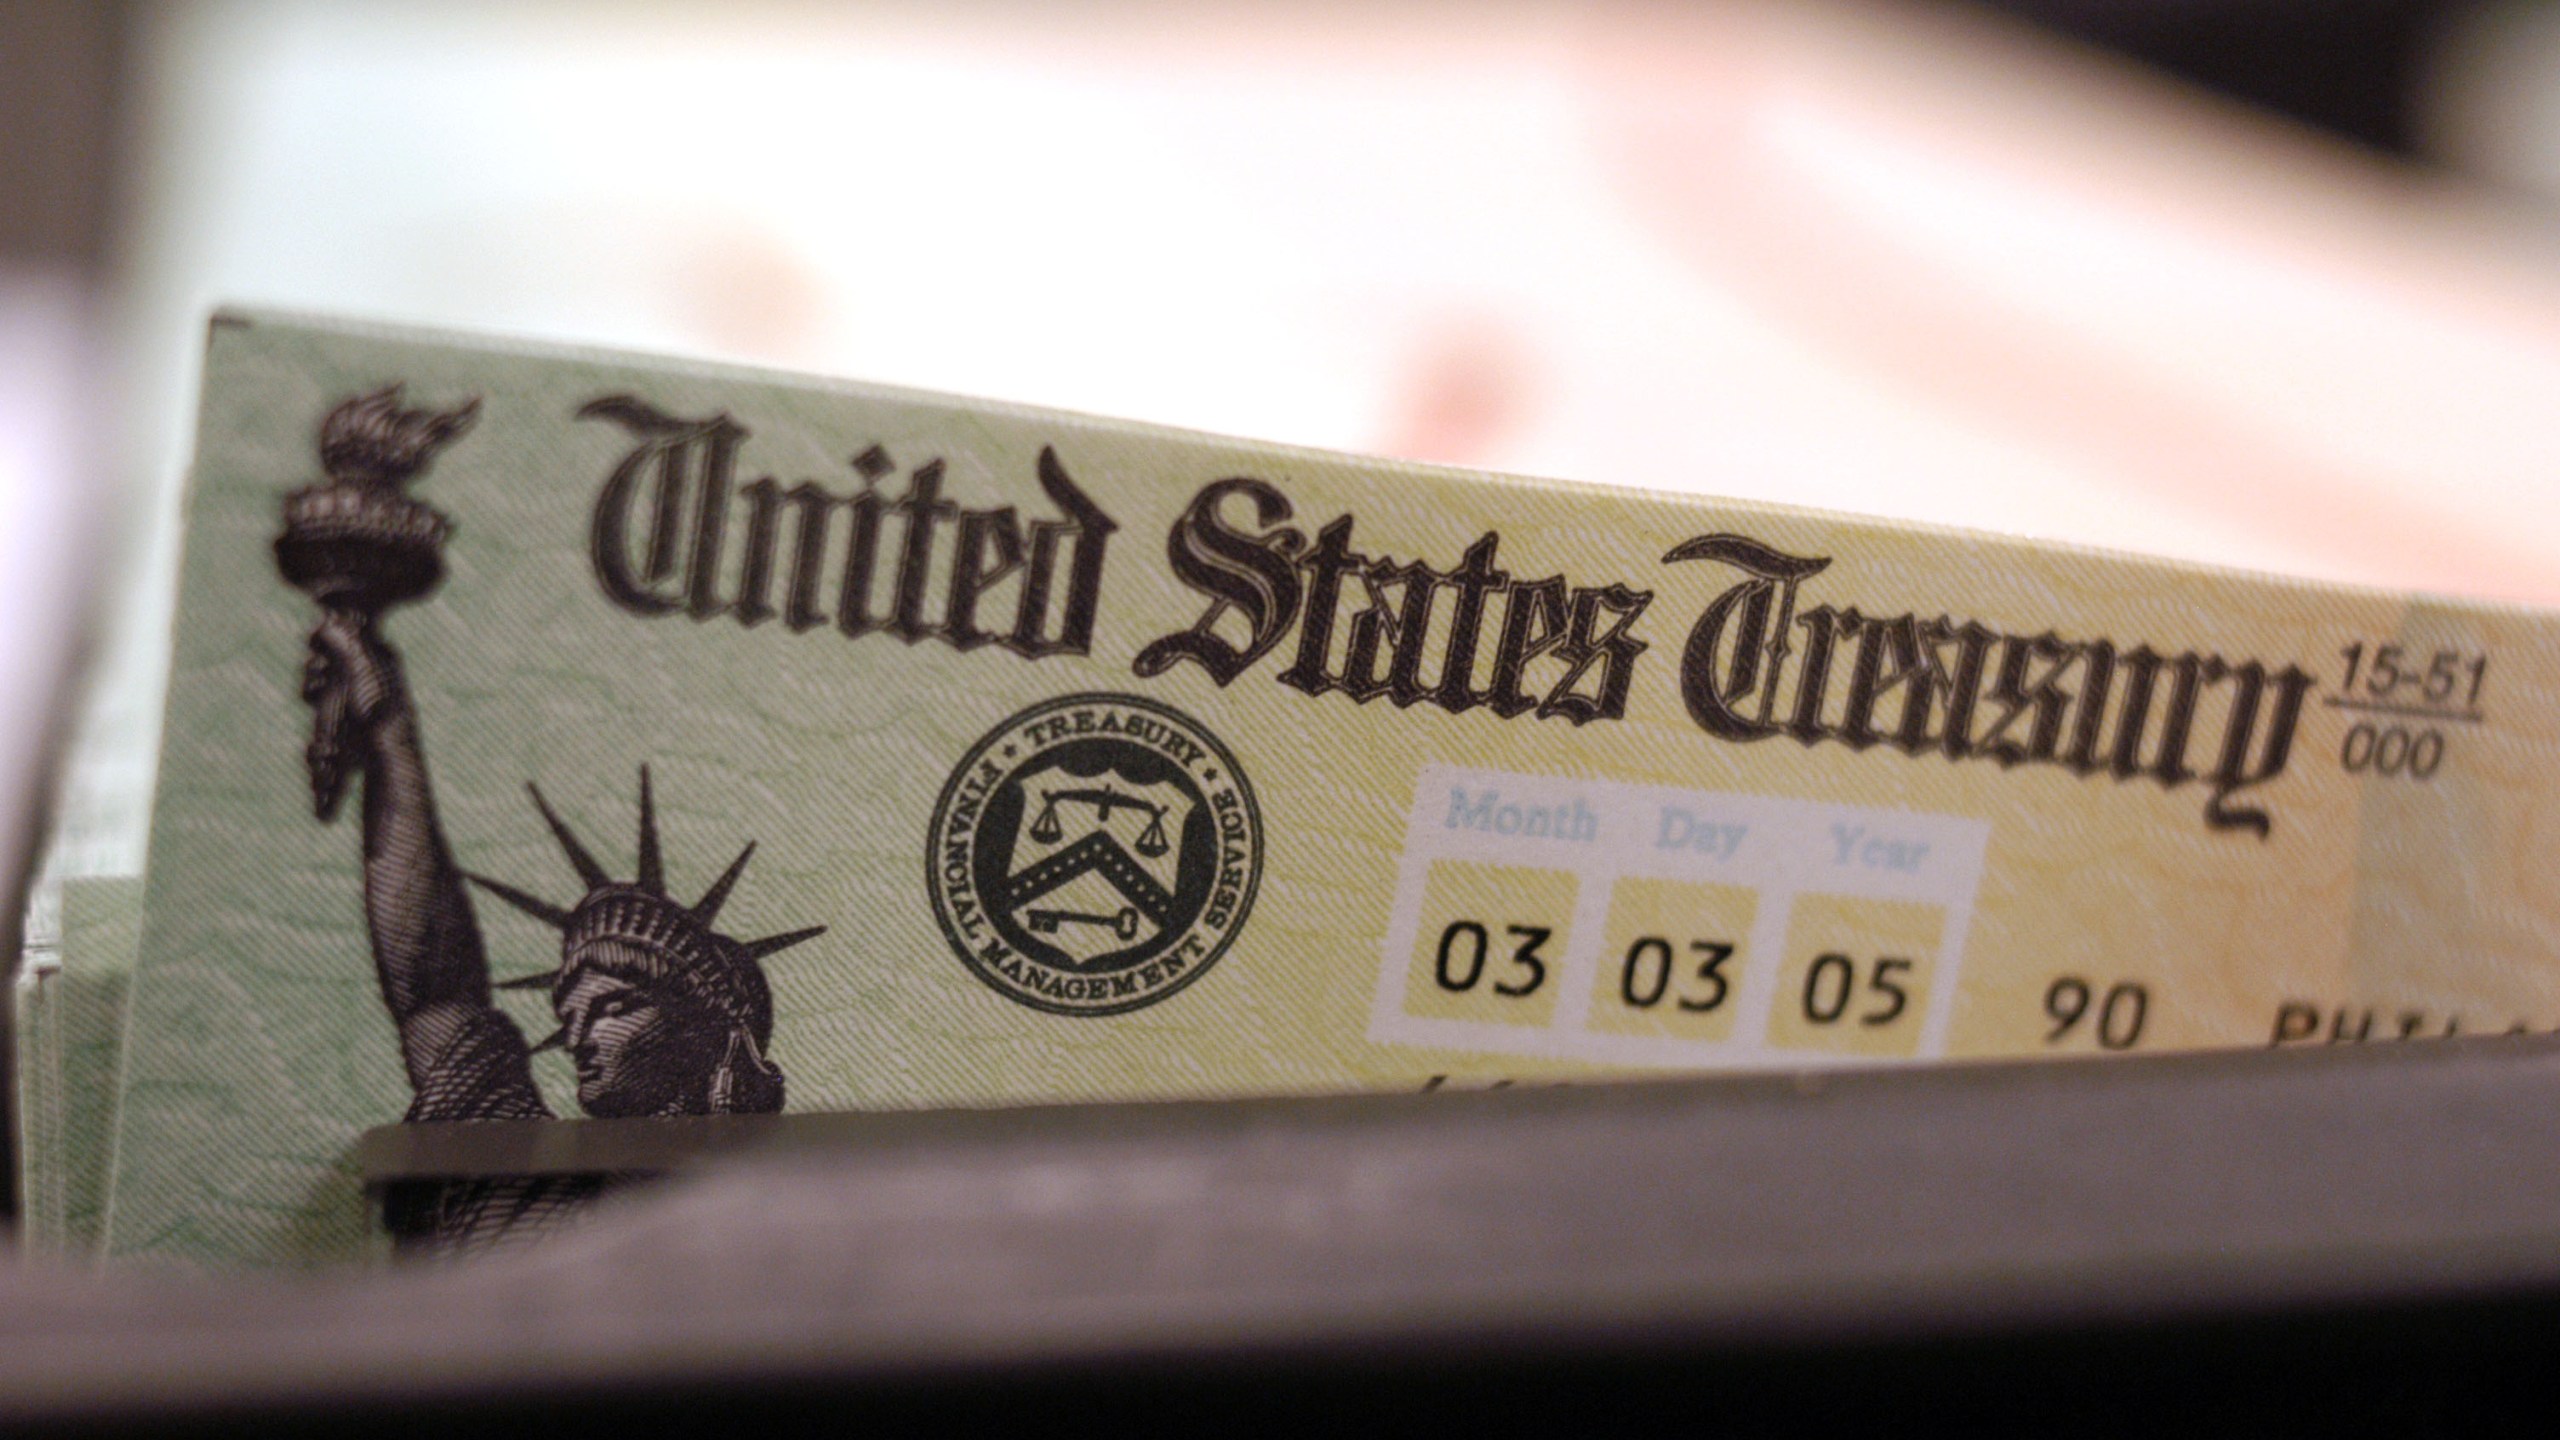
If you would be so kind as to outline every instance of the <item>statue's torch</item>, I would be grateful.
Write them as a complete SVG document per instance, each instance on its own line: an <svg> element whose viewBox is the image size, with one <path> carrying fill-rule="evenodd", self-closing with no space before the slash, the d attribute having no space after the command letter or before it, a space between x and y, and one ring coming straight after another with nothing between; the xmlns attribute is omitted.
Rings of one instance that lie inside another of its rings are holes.
<svg viewBox="0 0 2560 1440"><path fill-rule="evenodd" d="M446 411L402 409L396 384L338 405L321 426L319 448L327 481L293 491L284 500L284 527L274 546L283 577L328 612L349 615L368 633L388 609L428 594L442 579L441 547L451 527L444 514L408 496L403 486L426 467L436 450L467 430L479 411L476 397ZM314 699L314 728L306 754L315 812L324 821L333 818L344 792L353 741L346 685L328 684Z"/></svg>

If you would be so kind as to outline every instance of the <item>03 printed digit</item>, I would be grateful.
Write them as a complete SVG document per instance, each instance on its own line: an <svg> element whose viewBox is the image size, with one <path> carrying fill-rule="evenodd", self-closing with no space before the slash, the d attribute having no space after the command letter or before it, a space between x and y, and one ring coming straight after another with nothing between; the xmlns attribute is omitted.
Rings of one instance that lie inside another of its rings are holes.
<svg viewBox="0 0 2560 1440"><path fill-rule="evenodd" d="M1555 977L1565 946L1580 882L1570 871L1443 860L1431 865L1405 985L1405 1012L1418 1016L1519 1026L1544 1026L1554 1016Z"/></svg>

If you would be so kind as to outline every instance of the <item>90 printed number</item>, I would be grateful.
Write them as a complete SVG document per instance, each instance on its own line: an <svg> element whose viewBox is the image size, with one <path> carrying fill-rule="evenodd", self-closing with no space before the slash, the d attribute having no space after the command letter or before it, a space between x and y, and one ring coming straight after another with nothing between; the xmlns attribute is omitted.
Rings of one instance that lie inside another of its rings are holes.
<svg viewBox="0 0 2560 1440"><path fill-rule="evenodd" d="M2067 974L2054 979L2044 996L2044 1010L2054 1024L2045 1038L2048 1045L2061 1045L2087 1020L2098 1048L2117 1051L2130 1050L2138 1044L2147 1021L2148 988L2139 982L2121 981L2106 986L2102 992L2087 978Z"/></svg>

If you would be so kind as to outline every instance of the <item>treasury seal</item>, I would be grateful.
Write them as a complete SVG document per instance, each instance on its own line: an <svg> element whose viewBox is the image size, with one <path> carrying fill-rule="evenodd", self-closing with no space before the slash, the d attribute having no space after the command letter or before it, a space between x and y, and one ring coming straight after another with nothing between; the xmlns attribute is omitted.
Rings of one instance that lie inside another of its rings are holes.
<svg viewBox="0 0 2560 1440"><path fill-rule="evenodd" d="M1258 806L1247 778L1223 744L1192 718L1155 700L1094 692L1056 698L1013 715L979 741L954 770L936 803L929 840L928 886L940 925L958 957L982 982L1020 1004L1059 1014L1110 1015L1157 1003L1196 980L1227 951L1250 910L1260 876L1263 839Z"/></svg>

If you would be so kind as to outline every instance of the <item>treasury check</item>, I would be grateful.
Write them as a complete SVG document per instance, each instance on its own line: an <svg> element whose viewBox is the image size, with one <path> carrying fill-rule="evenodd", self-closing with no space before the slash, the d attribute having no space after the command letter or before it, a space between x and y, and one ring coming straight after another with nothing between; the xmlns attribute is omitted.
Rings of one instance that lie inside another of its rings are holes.
<svg viewBox="0 0 2560 1440"><path fill-rule="evenodd" d="M210 331L112 1187L109 1249L235 1259L327 1255L362 1244L353 1139L385 1121L899 1107L1461 1084L1676 1068L1796 1066L2432 1036L2560 1023L2559 619L2514 608L2371 592L1757 504L1464 473L818 379L249 314L222 314ZM467 1228L550 1199L481 1195L436 1221Z"/></svg>

